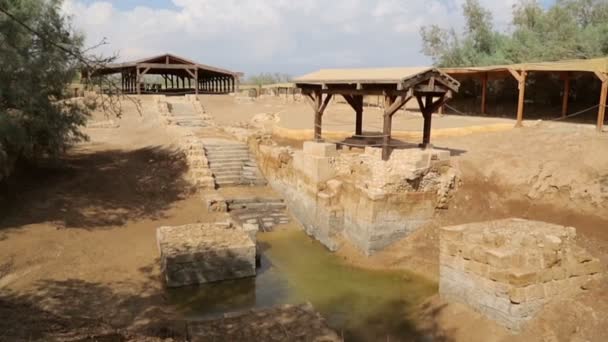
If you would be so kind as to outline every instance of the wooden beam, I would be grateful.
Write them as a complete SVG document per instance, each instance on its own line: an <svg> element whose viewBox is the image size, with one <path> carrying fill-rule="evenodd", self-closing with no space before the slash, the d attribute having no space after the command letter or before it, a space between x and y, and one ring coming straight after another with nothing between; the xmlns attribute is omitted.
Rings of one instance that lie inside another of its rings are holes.
<svg viewBox="0 0 608 342"><path fill-rule="evenodd" d="M319 107L319 111L322 115L323 114L327 107L330 101L331 100L333 95L331 94L327 94L329 95L326 95L320 108Z"/></svg>
<svg viewBox="0 0 608 342"><path fill-rule="evenodd" d="M521 74L516 71L512 69L508 69L509 73L515 78L518 83L521 83L522 81L522 75L526 72L524 71L523 70Z"/></svg>
<svg viewBox="0 0 608 342"><path fill-rule="evenodd" d="M603 132L603 128L604 124L606 108L608 92L608 77L605 78L607 79L602 82L602 84L600 98L599 108L598 112L597 127L598 132Z"/></svg>
<svg viewBox="0 0 608 342"><path fill-rule="evenodd" d="M167 69L188 70L193 70L197 68L197 66L188 64L173 64L153 63L141 63L136 66L140 68L160 69L167 70Z"/></svg>
<svg viewBox="0 0 608 342"><path fill-rule="evenodd" d="M570 90L570 73L565 71L564 76L564 87L562 103L562 111L561 116L562 118L566 118L568 111L568 105Z"/></svg>
<svg viewBox="0 0 608 342"><path fill-rule="evenodd" d="M193 72L189 69L184 69L192 78L196 78L195 71L197 74L198 70L199 69L195 69L194 68L195 72Z"/></svg>
<svg viewBox="0 0 608 342"><path fill-rule="evenodd" d="M488 73L484 73L482 77L482 88L481 107L481 114L486 114L487 110L487 87L488 77Z"/></svg>
<svg viewBox="0 0 608 342"><path fill-rule="evenodd" d="M405 96L401 96L396 99L392 99L392 103L389 107L385 109L385 115L389 115L391 116L393 115L407 103L412 97L412 95L409 95Z"/></svg>

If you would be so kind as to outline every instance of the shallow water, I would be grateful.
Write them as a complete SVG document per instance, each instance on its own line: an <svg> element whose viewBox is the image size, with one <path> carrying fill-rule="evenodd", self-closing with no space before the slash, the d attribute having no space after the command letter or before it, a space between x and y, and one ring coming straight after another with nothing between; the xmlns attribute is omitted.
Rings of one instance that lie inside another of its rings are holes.
<svg viewBox="0 0 608 342"><path fill-rule="evenodd" d="M406 340L420 337L414 323L416 305L437 291L436 284L403 271L382 271L368 270L350 266L301 231L295 230L283 230L270 233L258 234L258 242L262 252L262 265L256 278L237 280L181 289L169 290L169 297L188 318L200 318L257 307L266 307L278 304L311 302L326 319L329 325L349 341Z"/></svg>

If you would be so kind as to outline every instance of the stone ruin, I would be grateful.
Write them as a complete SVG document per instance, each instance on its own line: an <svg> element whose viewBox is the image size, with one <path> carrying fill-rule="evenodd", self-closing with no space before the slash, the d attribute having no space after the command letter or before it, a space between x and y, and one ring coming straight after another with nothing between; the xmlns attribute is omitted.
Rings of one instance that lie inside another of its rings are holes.
<svg viewBox="0 0 608 342"><path fill-rule="evenodd" d="M341 239L345 238L369 256L411 233L432 220L437 210L447 207L452 192L457 184L457 174L450 164L450 152L436 149L414 149L394 150L389 161L382 161L380 148L366 148L363 153L338 152L335 144L310 142L305 142L303 150L292 152L285 148L263 145L258 146L258 163L271 186L285 198L291 211L304 226L308 234L313 236L331 250L338 250Z"/></svg>
<svg viewBox="0 0 608 342"><path fill-rule="evenodd" d="M225 224L193 224L181 226L165 226L157 229L157 241L160 254L161 269L164 275L168 287L179 287L239 278L252 277L256 275L256 241L255 236L257 230L246 230L252 227L234 227L229 222Z"/></svg>
<svg viewBox="0 0 608 342"><path fill-rule="evenodd" d="M271 341L334 342L343 341L336 332L329 328L324 318L316 312L311 303L300 305L284 305L270 308L256 309L240 312L226 314L219 318L194 322L187 322L187 334L191 342L216 341Z"/></svg>
<svg viewBox="0 0 608 342"><path fill-rule="evenodd" d="M601 268L599 260L592 257L575 243L576 229L547 223L517 219L506 219L497 221L468 224L442 228L440 232L440 294L442 298L466 304L487 317L514 331L519 331L525 323L531 319L552 299L568 297L588 288L591 284L599 279Z"/></svg>
<svg viewBox="0 0 608 342"><path fill-rule="evenodd" d="M188 166L187 178L189 183L201 190L208 189L215 189L216 186L212 171L210 168L202 140L192 135L183 138L179 144L182 151L184 152Z"/></svg>

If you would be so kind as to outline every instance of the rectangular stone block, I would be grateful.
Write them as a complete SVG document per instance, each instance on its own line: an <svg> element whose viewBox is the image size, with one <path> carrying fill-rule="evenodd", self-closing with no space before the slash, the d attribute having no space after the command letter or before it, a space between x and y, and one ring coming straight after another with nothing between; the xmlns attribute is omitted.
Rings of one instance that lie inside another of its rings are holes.
<svg viewBox="0 0 608 342"><path fill-rule="evenodd" d="M322 183L335 177L336 171L333 167L330 161L330 158L311 155L301 152L294 152L294 169L302 173L309 178L312 183Z"/></svg>
<svg viewBox="0 0 608 342"><path fill-rule="evenodd" d="M336 145L337 144L308 141L303 143L303 150L305 154L321 157L334 157L338 155Z"/></svg>
<svg viewBox="0 0 608 342"><path fill-rule="evenodd" d="M185 226L169 227L161 227L157 229L157 242L160 253L161 269L164 275L168 287L178 287L255 276L256 272L255 263L256 246L246 231L239 229L227 229L208 224L194 224Z"/></svg>

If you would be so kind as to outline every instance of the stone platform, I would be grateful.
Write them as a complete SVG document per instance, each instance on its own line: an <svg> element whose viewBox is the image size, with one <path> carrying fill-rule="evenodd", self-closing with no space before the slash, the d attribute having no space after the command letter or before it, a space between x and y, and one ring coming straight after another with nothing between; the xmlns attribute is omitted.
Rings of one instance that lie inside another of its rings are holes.
<svg viewBox="0 0 608 342"><path fill-rule="evenodd" d="M601 268L599 260L592 257L575 243L576 229L540 222L517 219L508 219L495 221L441 228L440 233L440 295L445 299L467 304L487 317L510 329L517 331L537 314L549 300L572 296L586 289L595 282L599 280Z"/></svg>
<svg viewBox="0 0 608 342"><path fill-rule="evenodd" d="M192 224L183 226L169 227L161 227L157 229L157 242L160 253L161 267L168 287L178 287L255 276L256 272L256 247L250 233L244 229L232 227L222 227L211 224Z"/></svg>
<svg viewBox="0 0 608 342"><path fill-rule="evenodd" d="M342 341L337 334L328 327L324 319L314 309L309 303L304 305L286 305L264 309L257 309L236 313L226 314L219 318L204 321L188 322L187 327L188 341L195 342L220 341L268 341L335 342Z"/></svg>

